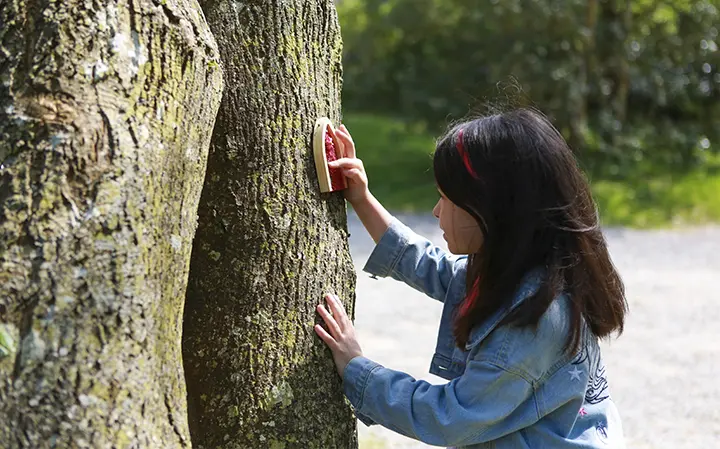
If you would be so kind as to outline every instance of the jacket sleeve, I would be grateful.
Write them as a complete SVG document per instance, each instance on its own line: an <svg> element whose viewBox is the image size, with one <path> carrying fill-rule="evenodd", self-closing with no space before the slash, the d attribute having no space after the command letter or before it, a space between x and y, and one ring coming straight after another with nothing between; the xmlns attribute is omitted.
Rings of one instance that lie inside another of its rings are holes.
<svg viewBox="0 0 720 449"><path fill-rule="evenodd" d="M464 264L464 257L460 257L449 255L426 239L416 234L397 219L393 219L388 229L377 244L364 267L364 271L380 277L390 277L403 282L412 287L439 301L444 301L451 280L457 272L459 267Z"/></svg>
<svg viewBox="0 0 720 449"><path fill-rule="evenodd" d="M463 446L491 441L530 425L539 419L532 384L522 376L508 371L490 362L470 360L462 376L444 385L432 385L424 381L419 381L404 373L388 369L364 357L356 357L346 366L343 376L345 393L357 412L366 418L402 434L431 445L446 446Z"/></svg>

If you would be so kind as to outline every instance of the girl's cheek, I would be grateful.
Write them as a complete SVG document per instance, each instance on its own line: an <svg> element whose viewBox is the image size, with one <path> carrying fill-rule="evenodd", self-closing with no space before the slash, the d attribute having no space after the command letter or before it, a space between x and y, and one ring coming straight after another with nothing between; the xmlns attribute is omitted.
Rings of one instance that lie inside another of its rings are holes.
<svg viewBox="0 0 720 449"><path fill-rule="evenodd" d="M457 239L458 246L462 246L463 251L469 254L477 252L482 244L483 237L481 229L473 217L462 209L458 208L454 214L453 227L457 229L455 235Z"/></svg>
<svg viewBox="0 0 720 449"><path fill-rule="evenodd" d="M484 237L479 227L471 238L471 244L469 249L469 253L475 253L479 252L482 247L484 243Z"/></svg>

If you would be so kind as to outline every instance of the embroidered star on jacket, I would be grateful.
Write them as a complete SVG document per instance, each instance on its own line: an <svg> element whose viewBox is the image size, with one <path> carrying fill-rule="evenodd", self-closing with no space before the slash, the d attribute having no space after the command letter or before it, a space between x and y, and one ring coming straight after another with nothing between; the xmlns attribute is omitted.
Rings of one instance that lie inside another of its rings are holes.
<svg viewBox="0 0 720 449"><path fill-rule="evenodd" d="M574 367L573 370L569 371L568 373L570 374L571 378L571 380L576 380L580 381L581 379L580 377L583 373L583 371L578 369L577 367Z"/></svg>

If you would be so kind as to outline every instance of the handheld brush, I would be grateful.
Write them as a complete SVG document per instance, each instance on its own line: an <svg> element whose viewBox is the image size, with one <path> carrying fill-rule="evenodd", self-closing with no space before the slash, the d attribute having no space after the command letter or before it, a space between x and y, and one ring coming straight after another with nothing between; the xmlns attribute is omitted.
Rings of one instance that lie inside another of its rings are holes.
<svg viewBox="0 0 720 449"><path fill-rule="evenodd" d="M347 188L347 180L340 169L328 167L328 163L344 157L343 148L335 139L334 129L330 120L326 117L322 117L316 120L313 137L313 144L314 158L321 192L332 192L342 190Z"/></svg>

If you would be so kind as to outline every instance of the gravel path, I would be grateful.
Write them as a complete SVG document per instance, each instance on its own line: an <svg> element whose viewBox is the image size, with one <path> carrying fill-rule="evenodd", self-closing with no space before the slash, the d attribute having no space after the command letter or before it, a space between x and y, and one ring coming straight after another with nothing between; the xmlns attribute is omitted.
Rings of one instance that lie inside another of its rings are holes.
<svg viewBox="0 0 720 449"><path fill-rule="evenodd" d="M630 306L630 314L622 337L605 343L603 349L611 391L622 417L628 449L720 449L720 294L720 226L685 230L661 231L639 231L609 228L606 233L613 258L625 282ZM443 383L442 379L428 374L442 305L401 283L388 279L373 280L361 270L374 245L355 215L349 217L351 250L358 273L356 317L357 333L366 356L388 367L401 370L432 383ZM378 426L370 428L358 423L362 449L431 447L400 436ZM442 247L444 243L433 216L397 216L407 225Z"/></svg>

